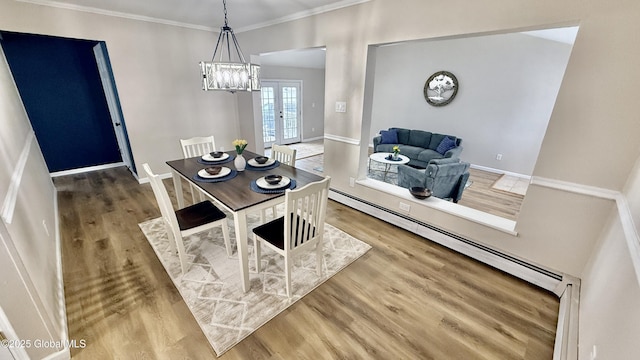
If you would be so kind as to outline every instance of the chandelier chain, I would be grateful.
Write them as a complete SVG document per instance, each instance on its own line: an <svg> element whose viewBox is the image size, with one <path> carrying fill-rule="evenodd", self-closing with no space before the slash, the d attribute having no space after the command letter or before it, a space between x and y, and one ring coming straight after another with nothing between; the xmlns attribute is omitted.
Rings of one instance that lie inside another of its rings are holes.
<svg viewBox="0 0 640 360"><path fill-rule="evenodd" d="M226 27L228 26L227 11L226 4L226 0L223 0L224 17L225 28Z"/></svg>

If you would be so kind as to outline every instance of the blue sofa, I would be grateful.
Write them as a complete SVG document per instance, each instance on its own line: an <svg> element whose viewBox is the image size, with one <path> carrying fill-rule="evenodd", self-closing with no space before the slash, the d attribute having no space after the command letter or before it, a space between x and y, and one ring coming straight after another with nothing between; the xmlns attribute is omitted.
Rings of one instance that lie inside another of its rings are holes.
<svg viewBox="0 0 640 360"><path fill-rule="evenodd" d="M462 139L449 135L433 133L421 130L413 130L401 128L391 128L388 130L381 130L380 135L373 138L373 152L392 152L393 147L398 145L400 149L400 154L407 156L410 160L409 165L419 168L426 168L430 160L444 158L459 158L462 148L461 143Z"/></svg>

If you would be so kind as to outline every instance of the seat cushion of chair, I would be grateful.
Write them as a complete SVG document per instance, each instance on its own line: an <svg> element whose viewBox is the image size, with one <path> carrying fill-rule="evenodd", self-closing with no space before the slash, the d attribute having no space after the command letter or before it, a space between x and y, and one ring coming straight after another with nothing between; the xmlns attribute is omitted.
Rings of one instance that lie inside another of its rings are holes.
<svg viewBox="0 0 640 360"><path fill-rule="evenodd" d="M284 250L284 217L280 217L269 222L261 225L253 229L254 234L273 245L282 250ZM306 227L306 221L302 220L302 227ZM315 227L310 235L315 237ZM309 231L307 230L307 240L309 236ZM302 228L299 225L298 229Z"/></svg>
<svg viewBox="0 0 640 360"><path fill-rule="evenodd" d="M227 216L211 202L207 200L178 210L175 212L180 230L187 230L218 220L224 219Z"/></svg>

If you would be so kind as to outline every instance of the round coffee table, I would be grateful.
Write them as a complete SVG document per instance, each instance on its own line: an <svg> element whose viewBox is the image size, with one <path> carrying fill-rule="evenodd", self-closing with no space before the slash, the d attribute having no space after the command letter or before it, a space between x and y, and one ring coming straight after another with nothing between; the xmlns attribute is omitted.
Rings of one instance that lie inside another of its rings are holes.
<svg viewBox="0 0 640 360"><path fill-rule="evenodd" d="M385 168L384 172L383 181L386 181L386 177L391 165L407 164L411 160L406 156L398 154L398 160L392 160L387 158L393 153L380 152L374 153L369 156L369 173L370 171L371 160L381 163L385 164Z"/></svg>

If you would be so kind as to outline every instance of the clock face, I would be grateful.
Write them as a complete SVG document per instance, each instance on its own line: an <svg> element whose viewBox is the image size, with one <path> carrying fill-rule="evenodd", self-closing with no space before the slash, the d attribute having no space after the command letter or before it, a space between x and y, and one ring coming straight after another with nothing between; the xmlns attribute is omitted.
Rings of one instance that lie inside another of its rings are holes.
<svg viewBox="0 0 640 360"><path fill-rule="evenodd" d="M429 77L425 83L423 91L425 99L430 105L437 106L444 106L451 102L456 96L458 89L458 82L456 77L452 73L445 71L438 71Z"/></svg>

